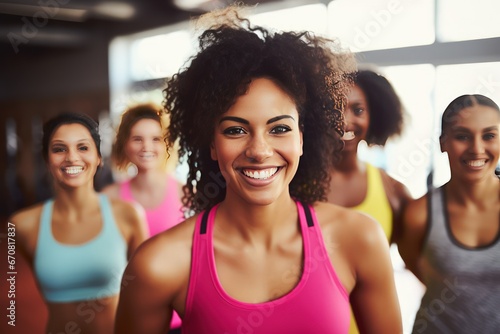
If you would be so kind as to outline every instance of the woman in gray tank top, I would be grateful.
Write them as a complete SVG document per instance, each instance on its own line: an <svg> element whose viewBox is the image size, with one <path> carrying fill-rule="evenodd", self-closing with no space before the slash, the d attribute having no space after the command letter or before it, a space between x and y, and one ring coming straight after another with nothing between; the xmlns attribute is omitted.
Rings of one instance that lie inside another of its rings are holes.
<svg viewBox="0 0 500 334"><path fill-rule="evenodd" d="M500 114L498 105L490 99L481 95L464 95L453 100L445 110L442 119L440 142L441 151L448 154L451 176L450 180L441 187L430 190L426 195L410 204L405 211L404 235L399 244L399 250L408 267L425 285L426 289L413 326L413 333L498 333L500 329L500 242L499 214L500 210L500 182L495 173L500 154L500 138L499 134Z"/></svg>

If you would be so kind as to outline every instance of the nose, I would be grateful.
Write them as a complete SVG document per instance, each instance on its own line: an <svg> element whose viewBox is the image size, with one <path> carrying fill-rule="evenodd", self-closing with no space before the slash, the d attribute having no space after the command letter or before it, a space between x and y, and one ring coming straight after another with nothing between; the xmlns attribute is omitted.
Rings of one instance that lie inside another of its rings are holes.
<svg viewBox="0 0 500 334"><path fill-rule="evenodd" d="M265 136L255 135L251 139L246 149L245 154L247 158L257 162L261 162L273 155L273 151L272 147Z"/></svg>
<svg viewBox="0 0 500 334"><path fill-rule="evenodd" d="M484 143L482 139L482 138L478 137L480 138L475 137L473 140L473 142L471 144L471 149L474 153L478 154L486 152L485 151Z"/></svg>
<svg viewBox="0 0 500 334"><path fill-rule="evenodd" d="M149 151L152 147L153 146L151 141L149 140L144 140L142 143L142 150L145 151Z"/></svg>
<svg viewBox="0 0 500 334"><path fill-rule="evenodd" d="M344 115L344 120L346 125L349 125L353 120L353 114L352 112L349 108L345 110Z"/></svg>
<svg viewBox="0 0 500 334"><path fill-rule="evenodd" d="M79 155L76 149L70 149L72 148L68 149L66 156L66 161L71 162L78 161L79 159Z"/></svg>

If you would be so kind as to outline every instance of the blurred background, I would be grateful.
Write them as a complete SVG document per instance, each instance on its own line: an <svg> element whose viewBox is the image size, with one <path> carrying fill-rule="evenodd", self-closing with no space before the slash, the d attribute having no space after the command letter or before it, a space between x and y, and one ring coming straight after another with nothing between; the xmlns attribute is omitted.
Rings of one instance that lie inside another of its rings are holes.
<svg viewBox="0 0 500 334"><path fill-rule="evenodd" d="M81 111L100 121L105 167L97 177L96 186L100 188L112 181L113 172L109 167L109 156L116 126L120 115L128 106L141 102L152 101L161 104L165 79L178 71L195 51L196 39L189 20L207 11L225 6L235 1L225 0L14 0L0 2L0 216L3 226L11 212L46 199L53 194L41 154L41 126L44 121L62 111ZM440 153L438 144L439 118L446 105L454 98L463 94L481 93L500 103L500 1L496 0L254 0L238 2L251 5L250 18L253 23L279 30L307 30L339 40L344 47L356 52L360 66L374 68L389 79L402 99L407 113L407 125L401 137L388 143L384 149L363 147L361 152L366 160L387 170L389 174L406 185L414 197L422 196L429 186L441 186L449 177L446 156ZM411 323L415 304L420 292L418 285L410 278L399 282L401 291L406 291L404 310L405 325ZM45 316L35 302L33 314L27 305L19 315L26 324ZM178 171L178 177L183 178L182 165Z"/></svg>

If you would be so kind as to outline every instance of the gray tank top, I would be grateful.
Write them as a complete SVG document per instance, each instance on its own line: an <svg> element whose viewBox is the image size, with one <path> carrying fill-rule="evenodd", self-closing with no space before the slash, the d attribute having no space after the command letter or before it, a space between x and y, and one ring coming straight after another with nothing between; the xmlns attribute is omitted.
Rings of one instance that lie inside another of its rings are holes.
<svg viewBox="0 0 500 334"><path fill-rule="evenodd" d="M422 269L423 279L427 288L415 320L412 333L454 333L480 334L500 333L500 232L492 243L486 246L475 248L468 247L462 244L452 235L448 219L445 196L443 188L438 188L430 191L428 198L429 216L426 239L423 246L423 256Z"/></svg>

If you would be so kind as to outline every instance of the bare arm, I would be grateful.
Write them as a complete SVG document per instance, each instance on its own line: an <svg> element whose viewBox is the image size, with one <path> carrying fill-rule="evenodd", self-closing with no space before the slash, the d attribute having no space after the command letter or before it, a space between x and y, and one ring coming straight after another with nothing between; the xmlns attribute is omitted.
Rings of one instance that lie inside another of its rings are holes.
<svg viewBox="0 0 500 334"><path fill-rule="evenodd" d="M20 253L27 261L30 265L32 267L33 260L38 236L39 224L42 207L42 205L37 205L14 213L7 221L14 225L15 234L14 238L16 243L16 247Z"/></svg>
<svg viewBox="0 0 500 334"><path fill-rule="evenodd" d="M355 248L354 265L356 280L356 284L350 295L351 304L360 333L402 333L402 321L394 279L393 270L387 240L379 225L371 219L367 218L358 228L358 235Z"/></svg>
<svg viewBox="0 0 500 334"><path fill-rule="evenodd" d="M145 214L142 208L132 204L133 208L130 215L130 225L132 230L128 245L128 258L131 259L132 255L139 247L148 237L149 233Z"/></svg>
<svg viewBox="0 0 500 334"><path fill-rule="evenodd" d="M115 333L146 334L165 334L168 330L174 308L181 316L184 312L185 298L189 276L191 257L191 248L192 228L190 229L188 224L183 223L150 239L142 244L131 259L125 271L123 278L123 287L120 293L119 303L116 318Z"/></svg>
<svg viewBox="0 0 500 334"><path fill-rule="evenodd" d="M408 204L404 212L403 219L404 224L401 237L397 243L399 252L405 263L407 268L422 282L422 276L419 270L418 262L419 261L427 227L427 195Z"/></svg>
<svg viewBox="0 0 500 334"><path fill-rule="evenodd" d="M406 206L413 198L412 197L406 186L402 183L389 176L385 171L381 170L381 173L385 191L387 195L388 199L390 203L393 215L393 222L392 220L393 227L391 236L390 243L396 243L401 236L403 228L402 223L403 225L402 219L403 213Z"/></svg>
<svg viewBox="0 0 500 334"><path fill-rule="evenodd" d="M132 255L136 250L148 237L148 230L145 213L140 205L133 203L129 203L119 199L111 199L113 207L113 211L115 218L128 245L128 258L130 259Z"/></svg>

